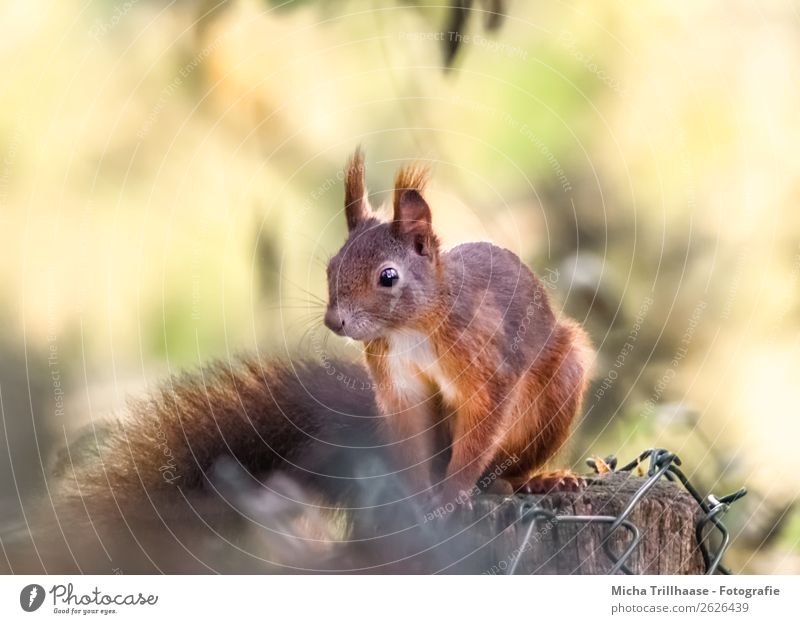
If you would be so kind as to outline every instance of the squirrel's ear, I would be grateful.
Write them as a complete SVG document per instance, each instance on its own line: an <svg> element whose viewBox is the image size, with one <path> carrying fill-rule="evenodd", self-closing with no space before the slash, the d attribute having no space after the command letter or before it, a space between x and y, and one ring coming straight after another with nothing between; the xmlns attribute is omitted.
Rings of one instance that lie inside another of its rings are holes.
<svg viewBox="0 0 800 624"><path fill-rule="evenodd" d="M431 211L427 203L422 196L422 191L426 185L428 172L426 168L415 165L403 168L399 171L395 181L394 200L394 213L392 226L395 232L405 238L411 239L414 243L416 251L421 255L431 255L435 250L437 243L436 238L433 233Z"/></svg>
<svg viewBox="0 0 800 624"><path fill-rule="evenodd" d="M364 162L363 154L359 146L348 162L345 175L345 209L348 231L355 229L357 225L371 216L365 183Z"/></svg>

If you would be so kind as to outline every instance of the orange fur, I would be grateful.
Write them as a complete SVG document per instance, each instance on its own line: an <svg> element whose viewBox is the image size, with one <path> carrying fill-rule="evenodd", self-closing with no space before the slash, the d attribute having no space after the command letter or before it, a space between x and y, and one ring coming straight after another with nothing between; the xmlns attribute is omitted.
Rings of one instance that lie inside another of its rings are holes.
<svg viewBox="0 0 800 624"><path fill-rule="evenodd" d="M485 473L502 465L502 477L521 487L554 456L567 438L587 385L590 350L587 334L572 320L555 318L545 287L514 253L486 243L468 243L442 252L432 224L432 212L422 194L428 178L427 168L416 164L402 168L395 179L393 220L381 223L371 212L348 222L349 238L328 265L329 301L325 324L334 332L364 342L368 367L378 390L375 397L396 454L419 491L440 485L447 498L472 489ZM363 180L348 180L348 188L362 188ZM388 283L382 278L388 266L395 276Z"/></svg>
<svg viewBox="0 0 800 624"><path fill-rule="evenodd" d="M522 377L507 396L493 397L491 372L496 367L486 349L487 335L465 333L455 339L444 326L428 334L435 347L439 364L453 379L457 398L438 416L444 419L452 440L452 455L444 478L446 498L452 498L462 491L470 490L491 465L510 465L502 476L516 488L522 487L559 451L569 435L574 416L579 412L587 383L591 350L586 334L577 324L567 321L559 325L559 335L541 370L532 370ZM366 352L368 366L381 392L377 396L378 405L385 418L392 439L402 442L400 449L404 466L413 466L418 473L412 481L422 489L437 484L437 476L431 472L432 458L443 451L433 441L437 415L426 419L420 406L435 400L436 383L417 367L412 367L407 374L422 379L431 395L410 397L394 388L394 379L387 364L388 348L385 339L369 342ZM436 316L443 318L446 311L439 311Z"/></svg>
<svg viewBox="0 0 800 624"><path fill-rule="evenodd" d="M390 440L416 488L424 491L441 484L446 498L470 489L492 466L503 465L503 477L520 488L559 451L580 408L588 377L589 341L581 327L569 319L555 319L543 285L514 253L485 243L468 243L446 252L439 249L430 209L422 194L428 181L428 168L415 164L400 169L395 179L393 219L388 223L379 222L371 212L347 214L350 237L328 267L330 301L325 323L335 332L365 342L366 362L378 389L376 398ZM358 151L347 180L346 203L363 187L363 159ZM382 285L377 275L389 265L397 273L396 283Z"/></svg>

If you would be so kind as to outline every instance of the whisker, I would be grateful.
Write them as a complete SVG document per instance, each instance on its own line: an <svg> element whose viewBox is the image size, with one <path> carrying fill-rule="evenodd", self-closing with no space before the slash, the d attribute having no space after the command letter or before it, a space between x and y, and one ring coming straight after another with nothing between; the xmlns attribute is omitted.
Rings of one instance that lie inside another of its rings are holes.
<svg viewBox="0 0 800 624"><path fill-rule="evenodd" d="M285 235L280 237L284 244L295 247L297 246L297 236L301 237L314 244L313 250L307 254L324 270L327 270L328 265L333 254L319 244L319 239L316 239L309 235L302 232L293 232L291 236ZM320 249L325 257L319 255Z"/></svg>
<svg viewBox="0 0 800 624"><path fill-rule="evenodd" d="M287 326L287 329L292 329L296 326L302 327L320 325L322 321L322 319L320 315L316 313L311 313L309 314L301 315L291 320Z"/></svg>
<svg viewBox="0 0 800 624"><path fill-rule="evenodd" d="M291 305L282 305L268 306L261 308L268 311L287 310L309 310L320 311L324 310L327 306L313 302L307 302L307 304Z"/></svg>
<svg viewBox="0 0 800 624"><path fill-rule="evenodd" d="M298 289L313 300L317 302L322 304L327 305L327 301L326 301L317 295L294 282L284 275L280 278L292 286Z"/></svg>

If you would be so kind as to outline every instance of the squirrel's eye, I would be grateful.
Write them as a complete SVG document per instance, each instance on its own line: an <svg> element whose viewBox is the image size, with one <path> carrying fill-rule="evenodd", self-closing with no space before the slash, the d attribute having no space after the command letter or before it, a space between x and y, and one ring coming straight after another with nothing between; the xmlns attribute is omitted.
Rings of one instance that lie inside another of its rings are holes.
<svg viewBox="0 0 800 624"><path fill-rule="evenodd" d="M382 270L379 277L379 282L381 286L386 287L390 287L394 286L399 279L399 274L396 269L390 267Z"/></svg>

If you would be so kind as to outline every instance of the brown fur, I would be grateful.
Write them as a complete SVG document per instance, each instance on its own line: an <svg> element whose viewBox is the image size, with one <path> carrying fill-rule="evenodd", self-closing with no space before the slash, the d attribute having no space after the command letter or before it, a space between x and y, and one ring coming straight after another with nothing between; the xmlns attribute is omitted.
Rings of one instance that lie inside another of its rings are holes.
<svg viewBox="0 0 800 624"><path fill-rule="evenodd" d="M442 484L445 498L472 489L481 476L499 466L515 487L523 487L560 449L580 408L589 373L590 343L584 331L572 320L555 318L544 286L513 253L486 243L468 243L442 253L431 224L431 212L421 193L428 178L424 168L413 166L402 169L396 179L393 222L382 224L368 211L329 266L330 301L326 322L334 331L364 342L367 365L379 391L376 399L397 454L413 482L421 491ZM379 283L380 270L390 265L401 273L400 281L388 288ZM447 466L443 474L437 473L437 466ZM447 434L443 447L441 430Z"/></svg>

